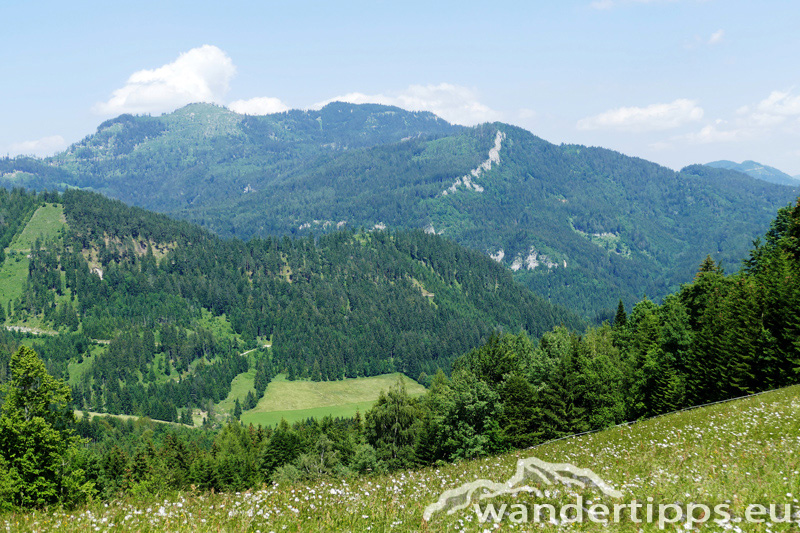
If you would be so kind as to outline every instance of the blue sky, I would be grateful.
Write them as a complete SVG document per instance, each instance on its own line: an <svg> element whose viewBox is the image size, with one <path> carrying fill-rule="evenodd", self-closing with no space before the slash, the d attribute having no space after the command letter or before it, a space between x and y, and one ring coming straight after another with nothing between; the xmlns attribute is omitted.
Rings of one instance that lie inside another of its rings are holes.
<svg viewBox="0 0 800 533"><path fill-rule="evenodd" d="M4 74L0 89L0 154L49 154L93 132L101 121L124 112L160 114L192 101L213 101L241 112L264 113L291 108L313 108L333 99L384 103L434 111L450 121L466 124L497 120L521 126L550 141L602 146L678 168L698 161L751 159L800 175L800 31L800 7L794 1L678 0L634 0L399 2L202 2L143 1L119 3L5 0L0 7L0 20L4 20L0 59Z"/></svg>

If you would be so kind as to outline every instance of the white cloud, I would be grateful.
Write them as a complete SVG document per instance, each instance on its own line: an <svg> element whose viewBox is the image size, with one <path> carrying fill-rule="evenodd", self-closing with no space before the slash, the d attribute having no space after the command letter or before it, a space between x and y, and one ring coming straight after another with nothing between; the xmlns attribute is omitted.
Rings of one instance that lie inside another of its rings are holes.
<svg viewBox="0 0 800 533"><path fill-rule="evenodd" d="M712 124L706 125L699 131L679 136L675 138L694 143L706 144L711 143L728 143L738 141L758 139L762 140L771 138L775 135L780 135L784 138L798 133L798 128L787 119L795 116L800 122L800 96L794 95L791 90L787 91L775 91L771 92L766 98L754 105L744 105L735 110L735 116L730 123L719 119Z"/></svg>
<svg viewBox="0 0 800 533"><path fill-rule="evenodd" d="M695 101L684 99L678 99L670 103L653 104L646 107L623 107L610 110L600 114L582 119L577 124L577 129L584 130L612 129L637 132L663 130L675 128L701 119L704 113L702 108L697 105Z"/></svg>
<svg viewBox="0 0 800 533"><path fill-rule="evenodd" d="M796 115L800 115L800 96L793 95L791 91L773 91L767 98L763 100L757 105L757 109L763 113L773 115L789 116Z"/></svg>
<svg viewBox="0 0 800 533"><path fill-rule="evenodd" d="M109 101L97 103L93 109L101 114L138 113L153 113L170 111L180 106L195 102L205 102L220 103L228 90L230 80L234 76L236 69L230 57L218 47L210 45L204 45L183 53L174 61L155 69L135 71L129 78L124 86L114 91Z"/></svg>
<svg viewBox="0 0 800 533"><path fill-rule="evenodd" d="M370 95L356 92L338 96L312 106L313 109L318 109L331 102L338 101L357 104L372 103L396 106L411 111L429 111L453 123L465 125L472 125L499 119L499 114L487 106L478 101L478 96L472 89L446 83L436 85L411 85L405 91L395 94L378 94Z"/></svg>
<svg viewBox="0 0 800 533"><path fill-rule="evenodd" d="M719 43L723 41L725 32L721 29L719 29L719 30L713 33L708 40L708 44L710 45L714 45Z"/></svg>
<svg viewBox="0 0 800 533"><path fill-rule="evenodd" d="M796 115L800 117L800 96L793 96L790 91L773 91L769 96L760 102L753 106L747 105L742 106L736 110L740 122L746 123L752 126L775 126L784 123L788 117Z"/></svg>
<svg viewBox="0 0 800 533"><path fill-rule="evenodd" d="M717 121L717 123L705 126L700 131L687 134L681 137L691 143L705 144L714 143L733 142L742 140L751 136L751 132L745 128L740 128L726 129L722 128L724 121Z"/></svg>
<svg viewBox="0 0 800 533"><path fill-rule="evenodd" d="M756 112L750 114L748 118L750 123L754 126L763 127L776 126L786 121L786 116L778 115L767 113L754 113Z"/></svg>
<svg viewBox="0 0 800 533"><path fill-rule="evenodd" d="M265 115L287 111L290 108L284 104L280 99L271 97L256 97L246 100L237 100L230 103L227 107L231 110L239 114L258 115Z"/></svg>
<svg viewBox="0 0 800 533"><path fill-rule="evenodd" d="M55 135L33 140L25 141L11 144L8 148L7 152L12 156L21 155L48 156L66 148L67 144L64 138L59 135Z"/></svg>

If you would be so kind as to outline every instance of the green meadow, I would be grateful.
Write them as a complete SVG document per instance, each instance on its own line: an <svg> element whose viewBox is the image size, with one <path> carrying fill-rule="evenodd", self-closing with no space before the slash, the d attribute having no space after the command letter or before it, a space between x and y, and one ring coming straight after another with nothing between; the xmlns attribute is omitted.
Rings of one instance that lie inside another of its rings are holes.
<svg viewBox="0 0 800 533"><path fill-rule="evenodd" d="M233 414L237 398L242 406L248 392L252 392L255 394L254 382L255 374L255 367L251 369L236 376L231 383L231 390L227 397L218 403L215 407L217 413L225 416Z"/></svg>
<svg viewBox="0 0 800 533"><path fill-rule="evenodd" d="M312 417L321 418L325 416L342 417L352 417L359 411L363 413L371 407L378 398L381 391L387 390L400 379L411 396L418 396L424 393L425 388L402 374L394 373L374 377L349 379L326 382L302 381L287 381L283 375L276 376L269 384L264 395L255 408L242 414L241 422L265 425L275 425L283 418L290 423Z"/></svg>
<svg viewBox="0 0 800 533"><path fill-rule="evenodd" d="M41 241L58 238L60 232L66 225L62 204L45 204L37 209L25 227L5 251L6 258L0 267L0 302L7 310L8 303L21 295L28 275L29 260L27 256L38 238Z"/></svg>

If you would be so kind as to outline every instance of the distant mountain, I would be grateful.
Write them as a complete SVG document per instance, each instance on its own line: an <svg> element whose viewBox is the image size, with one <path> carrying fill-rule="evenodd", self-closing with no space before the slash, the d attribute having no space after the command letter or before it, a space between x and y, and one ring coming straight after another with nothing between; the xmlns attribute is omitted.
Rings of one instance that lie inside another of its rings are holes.
<svg viewBox="0 0 800 533"><path fill-rule="evenodd" d="M209 104L194 104L159 117L124 115L101 124L96 132L57 156L43 160L24 158L0 160L1 185L40 188L76 187L93 190L129 203L196 222L223 236L316 235L344 227L424 228L493 257L535 291L588 317L606 317L621 298L630 305L644 295L659 299L690 279L707 253L734 270L747 253L752 240L766 231L776 209L796 199L794 189L757 180L738 172L697 165L676 172L647 161L600 148L551 144L518 127L497 123L468 128L454 126L429 113L412 113L395 107L333 103L318 111L292 111L266 116L245 116Z"/></svg>
<svg viewBox="0 0 800 533"><path fill-rule="evenodd" d="M746 174L750 176L767 182L796 187L800 186L800 177L793 177L773 167L761 164L750 160L743 161L741 164L726 160L718 161L707 163L706 166L738 171Z"/></svg>

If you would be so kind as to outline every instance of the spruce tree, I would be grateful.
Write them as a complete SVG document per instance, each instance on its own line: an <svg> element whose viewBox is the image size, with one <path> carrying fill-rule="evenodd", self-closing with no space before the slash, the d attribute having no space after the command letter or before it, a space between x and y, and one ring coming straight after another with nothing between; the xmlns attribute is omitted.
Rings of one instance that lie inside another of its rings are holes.
<svg viewBox="0 0 800 533"><path fill-rule="evenodd" d="M768 367L774 365L774 355L768 347L761 345L763 327L753 287L750 282L743 277L738 277L734 283L726 302L727 304L722 318L726 323L727 338L726 351L728 355L725 371L727 376L729 396L739 396L755 392L762 387L767 387L771 385L768 375L773 373L768 371L763 381L756 381L757 366Z"/></svg>
<svg viewBox="0 0 800 533"><path fill-rule="evenodd" d="M627 316L624 305L621 298L618 305L613 325L615 329L625 327L627 323Z"/></svg>
<svg viewBox="0 0 800 533"><path fill-rule="evenodd" d="M9 363L11 378L8 384L0 418L0 459L7 474L1 492L11 499L0 503L0 506L41 507L59 502L70 504L92 496L94 492L93 483L85 482L83 469L67 469L69 454L80 444L72 428L74 417L71 405L70 387L64 381L53 378L47 371L43 362L32 349L23 346L11 356Z"/></svg>
<svg viewBox="0 0 800 533"><path fill-rule="evenodd" d="M500 425L504 442L514 448L522 448L534 445L541 441L542 429L538 423L541 417L540 410L537 401L536 391L525 378L517 374L511 374L503 383L501 387L501 399L504 407Z"/></svg>
<svg viewBox="0 0 800 533"><path fill-rule="evenodd" d="M289 426L285 419L281 419L280 423L262 450L259 462L259 469L265 479L269 479L272 474L277 468L295 460L301 451L303 442L300 436L293 430Z"/></svg>
<svg viewBox="0 0 800 533"><path fill-rule="evenodd" d="M651 400L654 386L653 378L656 372L658 352L661 344L659 319L656 304L646 298L634 306L629 322L631 334L627 355L627 362L626 367L627 419L636 419L648 415L648 405Z"/></svg>
<svg viewBox="0 0 800 533"><path fill-rule="evenodd" d="M568 393L565 383L567 379L564 364L560 362L555 368L544 386L538 392L537 399L538 409L541 417L539 421L541 437L544 441L562 437L572 432L568 421L568 410L567 403Z"/></svg>

